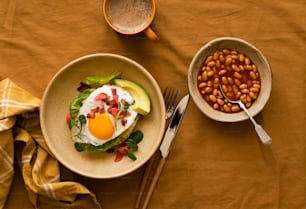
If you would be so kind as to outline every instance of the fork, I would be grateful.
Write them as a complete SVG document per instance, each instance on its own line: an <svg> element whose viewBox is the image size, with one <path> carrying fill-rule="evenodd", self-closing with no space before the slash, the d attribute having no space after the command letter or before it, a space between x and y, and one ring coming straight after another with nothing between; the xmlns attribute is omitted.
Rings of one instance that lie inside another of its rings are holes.
<svg viewBox="0 0 306 209"><path fill-rule="evenodd" d="M173 114L177 103L178 91L171 88L166 87L163 92L163 96L166 108L166 112L165 116L166 120L170 118ZM139 192L137 198L135 206L135 209L138 209L140 205L141 201L144 191L146 185L149 178L149 174L151 173L155 159L155 154L154 154L149 161L145 169L142 180Z"/></svg>
<svg viewBox="0 0 306 209"><path fill-rule="evenodd" d="M166 119L169 119L172 115L175 109L177 103L178 91L171 88L166 87L163 92L164 102L165 100L166 112Z"/></svg>

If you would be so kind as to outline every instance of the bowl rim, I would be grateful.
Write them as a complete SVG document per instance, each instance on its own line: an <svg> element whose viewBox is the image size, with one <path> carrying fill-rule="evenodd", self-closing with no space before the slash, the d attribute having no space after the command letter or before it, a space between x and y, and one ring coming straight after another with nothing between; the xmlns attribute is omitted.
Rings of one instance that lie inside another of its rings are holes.
<svg viewBox="0 0 306 209"><path fill-rule="evenodd" d="M44 119L45 115L44 106L46 100L49 94L51 86L54 82L60 75L64 73L65 69L70 67L81 61L95 57L105 57L118 58L128 62L140 69L142 72L151 82L153 89L158 89L157 94L158 98L153 98L155 99L164 100L158 84L154 77L149 72L146 68L134 60L129 58L122 55L110 53L93 53L95 54L90 54L79 57L69 62L62 67L60 69L51 79L48 84L44 91L40 108L40 116L41 130L46 143L53 156L55 156L54 153L57 153L56 148L51 146L49 137L47 133L46 122ZM162 102L160 106L161 110L161 116L160 127L163 127L159 131L158 136L156 150L152 151L152 153L147 155L143 158L142 163L139 163L135 166L134 166L127 170L118 173L111 176L105 176L94 173L83 172L83 171L77 169L66 162L63 156L56 156L55 158L63 165L70 170L76 173L86 177L97 179L108 179L120 177L128 174L136 170L147 162L157 150L162 139L165 126L166 122L165 117L165 106Z"/></svg>
<svg viewBox="0 0 306 209"><path fill-rule="evenodd" d="M267 59L261 51L256 47L252 44L240 38L228 36L221 37L215 38L209 41L202 46L198 50L193 57L189 66L188 73L188 88L192 98L198 109L208 117L214 120L222 122L235 122L244 121L250 118L242 111L235 113L225 113L214 109L203 99L199 99L201 96L197 88L198 87L194 87L197 82L192 75L194 74L195 68L199 58L201 57L202 53L209 49L219 45L228 41L233 42L239 43L244 45L259 55L262 62L265 66L265 77L268 82L265 82L265 91L260 91L260 95L264 95L261 98L261 103L258 107L254 108L254 104L248 109L251 115L255 116L260 113L268 101L272 90L272 74L270 65ZM200 104L197 102L201 101Z"/></svg>

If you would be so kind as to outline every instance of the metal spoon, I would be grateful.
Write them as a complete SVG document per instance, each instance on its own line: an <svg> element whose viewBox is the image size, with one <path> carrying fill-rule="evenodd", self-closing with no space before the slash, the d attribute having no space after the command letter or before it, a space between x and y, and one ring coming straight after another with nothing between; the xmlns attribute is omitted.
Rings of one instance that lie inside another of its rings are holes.
<svg viewBox="0 0 306 209"><path fill-rule="evenodd" d="M268 134L254 119L249 112L244 104L241 100L233 100L229 99L223 91L223 90L220 84L219 85L220 89L222 94L230 103L237 104L241 107L248 116L253 124L258 135L263 144L268 145L270 145L272 143L272 139L271 138Z"/></svg>

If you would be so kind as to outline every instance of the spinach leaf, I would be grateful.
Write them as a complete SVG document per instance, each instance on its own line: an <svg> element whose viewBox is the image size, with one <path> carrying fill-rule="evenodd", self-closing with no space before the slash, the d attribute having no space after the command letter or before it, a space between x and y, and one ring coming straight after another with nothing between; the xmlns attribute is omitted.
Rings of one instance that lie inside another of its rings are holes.
<svg viewBox="0 0 306 209"><path fill-rule="evenodd" d="M139 130L137 130L133 132L129 137L129 139L132 139L137 145L143 138L143 133Z"/></svg>
<svg viewBox="0 0 306 209"><path fill-rule="evenodd" d="M71 101L69 109L71 116L72 119L75 119L78 114L79 110L82 105L82 102L96 89L91 88L89 89L87 89L82 92L77 96L79 97L77 97Z"/></svg>

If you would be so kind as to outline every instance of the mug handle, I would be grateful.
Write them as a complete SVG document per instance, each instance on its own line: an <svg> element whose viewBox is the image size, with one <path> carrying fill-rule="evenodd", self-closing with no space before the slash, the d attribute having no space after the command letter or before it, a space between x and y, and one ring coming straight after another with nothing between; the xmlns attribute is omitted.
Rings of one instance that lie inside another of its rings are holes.
<svg viewBox="0 0 306 209"><path fill-rule="evenodd" d="M155 32L149 27L145 29L144 32L147 37L151 40L156 41L160 40L159 39Z"/></svg>

